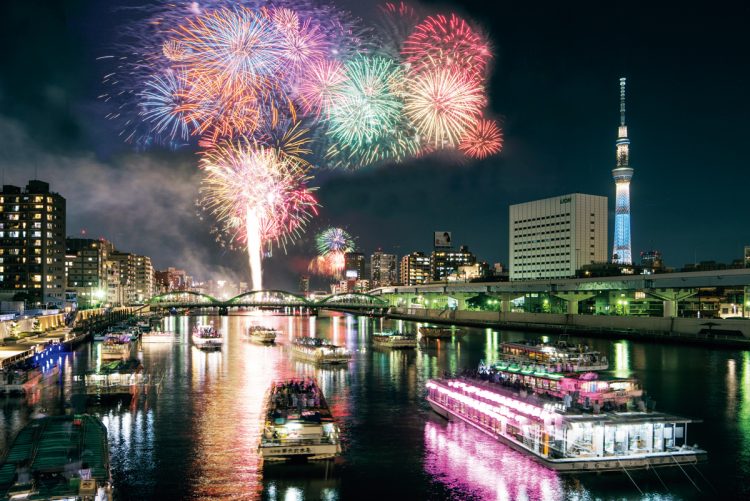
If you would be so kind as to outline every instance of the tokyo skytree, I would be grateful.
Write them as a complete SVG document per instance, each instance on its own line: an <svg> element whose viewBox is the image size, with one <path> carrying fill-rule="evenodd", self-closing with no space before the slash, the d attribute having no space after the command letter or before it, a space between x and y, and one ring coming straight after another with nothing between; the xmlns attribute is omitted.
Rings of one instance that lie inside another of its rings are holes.
<svg viewBox="0 0 750 501"><path fill-rule="evenodd" d="M616 167L611 171L616 184L616 198L613 251L612 256L612 263L632 265L630 206L630 182L633 176L634 170L629 164L629 142L625 120L625 94L626 78L620 78L620 122L616 144L616 152L617 160Z"/></svg>

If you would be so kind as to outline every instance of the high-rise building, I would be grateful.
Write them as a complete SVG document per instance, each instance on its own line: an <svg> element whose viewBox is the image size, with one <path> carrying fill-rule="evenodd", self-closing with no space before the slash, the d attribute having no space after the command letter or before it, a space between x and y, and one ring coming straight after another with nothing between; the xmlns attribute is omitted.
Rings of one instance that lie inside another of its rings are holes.
<svg viewBox="0 0 750 501"><path fill-rule="evenodd" d="M430 273L432 281L440 281L447 280L448 276L457 271L460 266L472 265L476 263L476 258L469 250L467 246L461 246L458 251L450 249L444 249L436 248L432 253L430 262L431 266Z"/></svg>
<svg viewBox="0 0 750 501"><path fill-rule="evenodd" d="M413 252L402 257L400 269L400 283L403 285L416 285L426 283L430 278L430 264L431 260L430 256L425 256L424 252Z"/></svg>
<svg viewBox="0 0 750 501"><path fill-rule="evenodd" d="M108 271L109 256L114 250L113 244L105 239L66 238L66 247L67 279L66 286L68 291L75 291L79 307L86 308L93 307L108 301L109 292Z"/></svg>
<svg viewBox="0 0 750 501"><path fill-rule="evenodd" d="M61 195L51 192L48 183L37 180L30 180L23 191L18 186L4 185L0 196L0 290L10 299L20 296L33 302L52 303L62 307L65 300L65 261L66 201Z"/></svg>
<svg viewBox="0 0 750 501"><path fill-rule="evenodd" d="M110 254L110 260L115 262L120 278L120 284L123 289L124 304L133 304L138 301L136 282L136 255L131 253L115 251Z"/></svg>
<svg viewBox="0 0 750 501"><path fill-rule="evenodd" d="M750 268L750 246L745 246L744 249L744 267L746 268Z"/></svg>
<svg viewBox="0 0 750 501"><path fill-rule="evenodd" d="M347 252L344 256L344 278L357 280L365 278L365 258L364 254L357 252Z"/></svg>
<svg viewBox="0 0 750 501"><path fill-rule="evenodd" d="M182 291L190 290L193 285L192 277L187 275L186 271L174 268L175 267L169 267L165 270L155 272L155 279L161 292ZM239 286L239 291L233 291L239 293L246 292L247 287L246 283L241 282Z"/></svg>
<svg viewBox="0 0 750 501"><path fill-rule="evenodd" d="M602 263L607 261L607 197L582 194L569 194L510 206L509 215L509 234L510 280L529 280L534 279L574 277L578 269L585 265L596 262Z"/></svg>
<svg viewBox="0 0 750 501"><path fill-rule="evenodd" d="M398 282L398 264L396 255L383 253L380 249L371 255L370 262L370 285L374 288L393 285Z"/></svg>
<svg viewBox="0 0 750 501"><path fill-rule="evenodd" d="M634 170L629 163L629 141L627 128L625 120L625 92L626 78L620 78L620 124L618 130L618 137L616 141L616 168L611 171L616 184L614 239L612 257L612 263L632 265L631 233L630 182L633 176Z"/></svg>
<svg viewBox="0 0 750 501"><path fill-rule="evenodd" d="M134 255L135 276L135 280L134 284L135 288L134 294L136 303L142 303L149 300L153 295L154 286L153 283L153 269L150 257L138 255Z"/></svg>

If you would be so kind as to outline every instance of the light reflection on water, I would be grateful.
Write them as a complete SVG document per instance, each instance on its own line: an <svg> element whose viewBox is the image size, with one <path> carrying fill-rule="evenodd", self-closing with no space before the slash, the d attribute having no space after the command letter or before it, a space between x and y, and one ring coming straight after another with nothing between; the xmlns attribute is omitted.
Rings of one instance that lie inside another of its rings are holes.
<svg viewBox="0 0 750 501"><path fill-rule="evenodd" d="M460 492L479 499L515 500L526 499L549 501L561 499L563 495L562 482L556 473L536 463L532 460L507 447L498 447L495 440L461 422L444 423L428 420L425 425L425 469L432 477L440 479L455 492Z"/></svg>
<svg viewBox="0 0 750 501"><path fill-rule="evenodd" d="M429 378L478 365L479 360L496 360L501 341L524 339L524 334L484 329L465 329L466 335L423 343L413 352L372 347L370 334L385 328L417 333L417 323L348 316L292 317L257 314L225 317L166 317L162 328L176 333L174 345L143 345L137 353L147 370L162 382L159 389L133 402L90 402L89 411L101 417L108 429L117 499L354 499L358 498L463 499L555 499L641 498L625 475L593 477L561 477L466 425L449 423L434 415L424 401L424 385ZM572 339L606 353L615 373L639 377L661 410L705 419L691 431L693 439L709 450L709 464L700 468L724 498L740 498L748 493L746 483L750 470L750 353L619 341ZM316 377L341 428L344 453L333 470L315 464L305 468L261 467L257 451L265 393L272 380L300 376ZM96 345L87 345L63 356L59 384L46 385L31 400L4 398L0 415L0 446L4 446L37 407L54 414L82 404L72 377L98 365ZM347 368L318 368L292 357L287 347L294 337L315 335L351 349L354 357ZM680 472L663 476L670 490L669 496L653 475L634 476L646 499L699 499L711 489L698 494ZM205 353L193 347L189 337L193 325L212 321L228 334L222 351ZM249 343L244 335L248 325L271 325L283 331L275 347Z"/></svg>

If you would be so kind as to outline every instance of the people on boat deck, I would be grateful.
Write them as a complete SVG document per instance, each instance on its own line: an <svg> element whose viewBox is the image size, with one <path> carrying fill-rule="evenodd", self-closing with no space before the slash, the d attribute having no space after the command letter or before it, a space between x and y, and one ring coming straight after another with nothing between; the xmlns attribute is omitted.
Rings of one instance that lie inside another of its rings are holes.
<svg viewBox="0 0 750 501"><path fill-rule="evenodd" d="M282 417L278 409L296 409L301 413L303 409L320 407L320 392L314 380L306 378L303 380L296 380L283 383L279 383L275 386L273 391L275 408L273 417L278 417ZM278 412L278 416L274 414Z"/></svg>

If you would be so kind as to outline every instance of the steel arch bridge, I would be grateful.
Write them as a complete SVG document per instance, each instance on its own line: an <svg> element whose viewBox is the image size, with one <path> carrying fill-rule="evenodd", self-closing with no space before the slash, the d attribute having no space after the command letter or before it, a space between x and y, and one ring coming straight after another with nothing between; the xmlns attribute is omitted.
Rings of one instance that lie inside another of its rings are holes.
<svg viewBox="0 0 750 501"><path fill-rule="evenodd" d="M281 290L257 290L243 293L229 299L222 300L206 294L189 291L176 291L154 296L147 303L153 308L217 308L222 311L227 311L232 308L267 308L271 309L304 308L315 310L321 309L371 311L383 312L389 308L389 302L381 297L363 293L351 293L333 294L317 300L309 299L301 295Z"/></svg>

